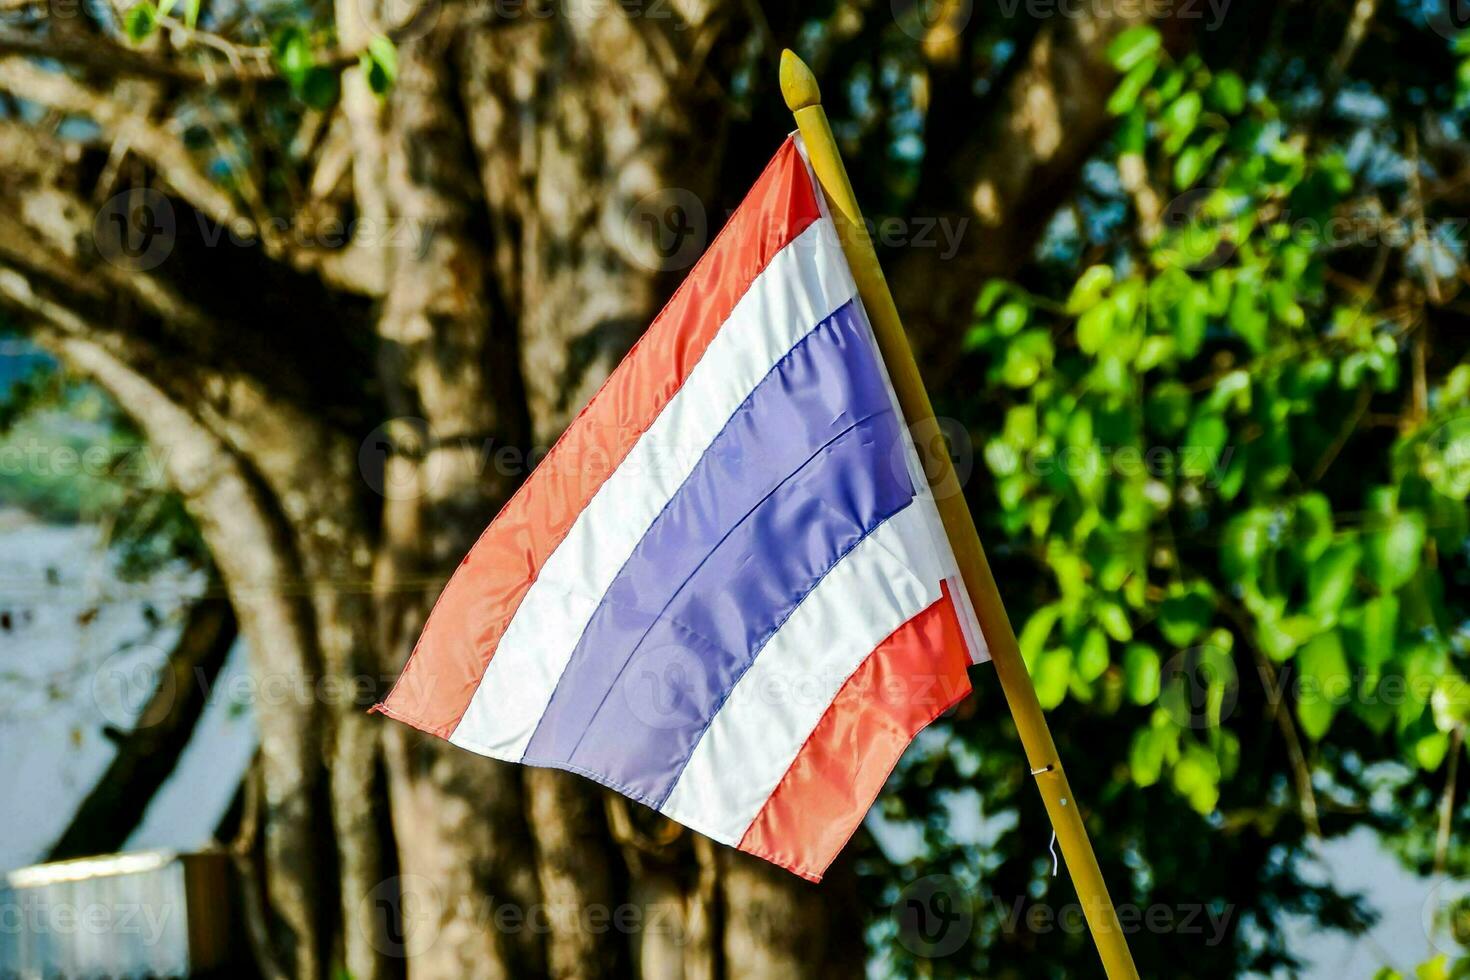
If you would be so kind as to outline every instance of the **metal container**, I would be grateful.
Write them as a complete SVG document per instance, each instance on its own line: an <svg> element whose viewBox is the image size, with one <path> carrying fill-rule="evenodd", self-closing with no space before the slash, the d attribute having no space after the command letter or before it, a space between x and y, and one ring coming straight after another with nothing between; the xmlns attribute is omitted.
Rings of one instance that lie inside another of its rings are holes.
<svg viewBox="0 0 1470 980"><path fill-rule="evenodd" d="M227 857L220 853L181 854L169 851L144 851L43 864L7 873L0 881L0 978L197 977L223 968L229 953L231 890Z"/></svg>

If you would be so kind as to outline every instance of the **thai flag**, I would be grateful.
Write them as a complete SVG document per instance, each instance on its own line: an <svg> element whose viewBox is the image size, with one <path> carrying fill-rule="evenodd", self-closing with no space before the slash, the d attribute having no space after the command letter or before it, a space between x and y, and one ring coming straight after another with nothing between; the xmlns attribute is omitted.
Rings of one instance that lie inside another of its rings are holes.
<svg viewBox="0 0 1470 980"><path fill-rule="evenodd" d="M987 656L935 506L832 224L797 138L783 145L724 229L642 338L481 537L446 586L400 679L378 710L461 747L493 758L578 772L706 835L817 881L858 825L912 737L970 690L965 667Z"/></svg>

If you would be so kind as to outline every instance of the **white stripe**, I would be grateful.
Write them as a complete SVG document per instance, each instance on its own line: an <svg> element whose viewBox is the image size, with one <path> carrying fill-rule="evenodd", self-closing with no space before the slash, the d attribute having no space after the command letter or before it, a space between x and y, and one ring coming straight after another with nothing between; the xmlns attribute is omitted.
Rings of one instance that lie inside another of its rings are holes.
<svg viewBox="0 0 1470 980"><path fill-rule="evenodd" d="M602 597L642 537L741 403L801 337L854 296L856 291L829 218L820 219L780 251L756 279L677 392L576 519L563 542L551 553L512 619L465 714L449 739L453 744L496 758L520 761L560 677Z"/></svg>
<svg viewBox="0 0 1470 980"><path fill-rule="evenodd" d="M737 845L844 684L886 637L941 597L943 559L930 545L937 514L928 498L921 495L865 538L830 570L762 649L713 719L660 812L722 843Z"/></svg>
<svg viewBox="0 0 1470 980"><path fill-rule="evenodd" d="M906 426L902 436L905 458L912 482L926 507L933 511L930 531L934 548L942 564L944 578L949 582L957 616L965 642L970 663L977 664L991 660L989 650L962 577L945 528L939 515L926 472L914 442L912 427ZM880 356L878 361L897 417L905 418L885 362ZM862 323L875 350L879 349L864 305L860 301L855 304Z"/></svg>
<svg viewBox="0 0 1470 980"><path fill-rule="evenodd" d="M971 663L976 664L989 661L991 656L970 597L928 484L928 478L913 441L911 429L905 429L906 458L914 485L927 500L927 506L934 509L932 529L936 548L945 566L945 573ZM792 136L809 178L817 192L816 196L821 214L830 222L829 204L812 167L804 140L799 132L793 132ZM885 362L880 356L879 363L888 384L888 390L898 417L905 418ZM875 349L879 349L863 304L859 299L857 306Z"/></svg>

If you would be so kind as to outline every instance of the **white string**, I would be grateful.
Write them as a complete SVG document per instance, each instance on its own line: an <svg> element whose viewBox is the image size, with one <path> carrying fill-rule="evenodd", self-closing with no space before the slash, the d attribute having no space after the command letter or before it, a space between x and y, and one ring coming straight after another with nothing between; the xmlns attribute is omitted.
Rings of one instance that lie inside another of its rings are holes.
<svg viewBox="0 0 1470 980"><path fill-rule="evenodd" d="M1052 876L1054 877L1058 874L1059 864L1059 860L1055 848L1057 837L1055 829L1053 830L1048 848L1053 862ZM1047 765L1039 768L1034 768L1030 770L1030 775L1035 776L1052 770L1052 764ZM1062 800L1062 805L1066 806L1066 801Z"/></svg>

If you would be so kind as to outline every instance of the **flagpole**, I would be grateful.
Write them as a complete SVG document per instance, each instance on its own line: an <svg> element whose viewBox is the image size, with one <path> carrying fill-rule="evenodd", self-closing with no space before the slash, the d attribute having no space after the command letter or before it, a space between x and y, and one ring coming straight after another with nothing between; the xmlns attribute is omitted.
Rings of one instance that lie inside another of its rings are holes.
<svg viewBox="0 0 1470 980"><path fill-rule="evenodd" d="M1109 980L1139 977L1036 694L948 454L932 451L939 432L932 406L875 253L821 101L815 75L795 53L786 49L781 55L780 82L783 95L798 124L813 171L825 191L841 243L902 408L920 450L942 520L984 634L991 657Z"/></svg>

